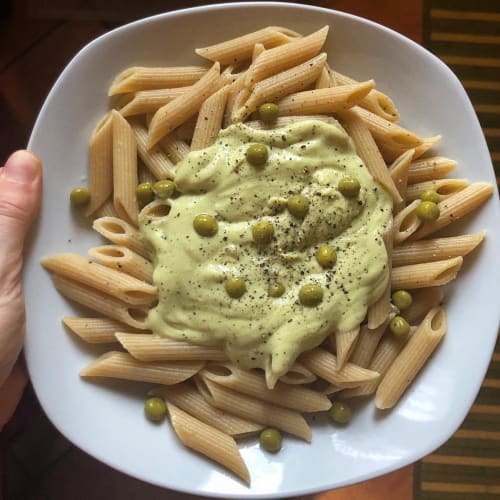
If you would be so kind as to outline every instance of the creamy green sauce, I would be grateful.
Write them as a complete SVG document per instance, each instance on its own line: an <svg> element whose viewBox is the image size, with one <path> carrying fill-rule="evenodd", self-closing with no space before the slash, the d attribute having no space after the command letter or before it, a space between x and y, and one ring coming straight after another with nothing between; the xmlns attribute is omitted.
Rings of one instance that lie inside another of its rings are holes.
<svg viewBox="0 0 500 500"><path fill-rule="evenodd" d="M233 362L245 368L270 368L276 378L285 373L299 354L320 344L329 334L354 328L365 318L368 306L379 298L387 284L389 275L387 255L382 236L392 216L392 201L389 194L374 180L355 151L352 141L341 128L320 121L306 120L276 130L257 130L239 123L221 131L214 145L203 150L192 152L176 167L176 185L182 195L171 201L170 214L160 219L141 220L141 231L155 250L154 284L158 287L159 303L148 314L148 326L157 334L198 344L222 345ZM261 248L253 242L251 226L263 219L272 222L275 228L274 240ZM324 293L323 301L315 307L306 307L297 300L300 287L312 283L321 285ZM202 237L193 229L193 218L200 213L214 215L218 222L218 233L212 237ZM265 143L269 149L269 159L264 167L254 167L246 161L245 152L250 143ZM309 212L303 220L293 217L286 208L286 200L293 194L302 194L309 199ZM314 256L321 244L331 245L337 252L337 263L330 269L321 268ZM356 177L362 186L357 198L346 198L337 189L338 181L346 175ZM234 277L244 278L247 292L238 299L230 298L224 287L225 280ZM285 292L279 299L268 296L268 287L277 281L285 285Z"/></svg>

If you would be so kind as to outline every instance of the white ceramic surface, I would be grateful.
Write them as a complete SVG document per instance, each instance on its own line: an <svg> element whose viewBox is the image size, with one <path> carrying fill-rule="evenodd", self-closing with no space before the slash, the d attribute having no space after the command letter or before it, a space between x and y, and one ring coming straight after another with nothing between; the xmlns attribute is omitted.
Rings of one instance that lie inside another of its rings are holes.
<svg viewBox="0 0 500 500"><path fill-rule="evenodd" d="M286 438L283 450L277 455L264 454L253 440L242 444L242 454L250 470L252 482L250 489L219 467L181 447L169 426L152 425L143 418L142 401L148 385L117 382L92 383L80 380L77 372L104 348L86 346L62 329L60 318L64 315L78 314L79 309L55 293L48 276L39 265L41 256L64 251L86 254L86 250L100 239L69 211L68 194L72 187L85 183L88 139L93 126L109 105L106 91L114 75L129 65L166 65L200 63L193 49L267 25L282 25L307 33L327 24L332 25L326 48L333 67L360 79L375 78L379 88L393 97L401 112L403 124L425 136L442 133L445 137L437 153L458 159L457 177L495 182L487 147L474 112L465 91L449 69L421 47L393 31L354 16L313 7L276 3L217 5L174 12L139 21L110 32L89 44L73 59L56 82L41 111L28 146L41 156L46 170L43 209L28 254L25 281L28 317L27 360L34 387L42 406L56 427L80 448L113 467L138 478L169 488L218 497L261 498L285 497L342 486L386 473L419 459L443 443L461 423L476 396L492 352L498 327L500 284L498 277L499 213L497 192L480 212L468 217L460 227L469 231L487 229L488 238L481 248L468 258L459 279L448 290L449 333L428 366L394 410L387 413L376 413L372 400L359 406L349 427L337 429L321 418L314 421L312 445Z"/></svg>

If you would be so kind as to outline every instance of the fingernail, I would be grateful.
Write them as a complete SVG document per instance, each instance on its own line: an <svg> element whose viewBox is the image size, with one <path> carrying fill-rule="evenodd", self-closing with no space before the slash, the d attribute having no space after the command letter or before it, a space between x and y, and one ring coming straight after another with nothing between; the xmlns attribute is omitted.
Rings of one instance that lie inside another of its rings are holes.
<svg viewBox="0 0 500 500"><path fill-rule="evenodd" d="M25 184L31 183L38 177L40 170L40 162L33 154L27 151L17 151L10 156L3 169L3 177L10 181Z"/></svg>

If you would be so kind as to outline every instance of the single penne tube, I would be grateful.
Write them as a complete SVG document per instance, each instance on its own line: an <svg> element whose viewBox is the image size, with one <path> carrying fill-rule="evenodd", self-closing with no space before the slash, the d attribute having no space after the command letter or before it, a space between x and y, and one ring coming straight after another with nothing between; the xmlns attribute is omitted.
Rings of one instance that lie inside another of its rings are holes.
<svg viewBox="0 0 500 500"><path fill-rule="evenodd" d="M259 82L254 85L248 98L244 105L233 112L232 117L233 122L243 121L249 115L256 110L259 105L266 102L274 102L292 93L298 92L305 89L316 81L320 74L326 61L326 54L323 53L299 65L274 75Z"/></svg>
<svg viewBox="0 0 500 500"><path fill-rule="evenodd" d="M374 86L373 80L352 85L338 86L304 91L288 95L278 103L280 116L316 114L322 114L333 113L350 108L358 103Z"/></svg>
<svg viewBox="0 0 500 500"><path fill-rule="evenodd" d="M335 331L335 341L337 361L338 368L339 370L343 368L349 359L352 352L356 344L360 330L359 326L355 328L347 331Z"/></svg>
<svg viewBox="0 0 500 500"><path fill-rule="evenodd" d="M367 124L355 113L350 109L339 114L344 121L344 125L347 131L354 143L358 154L362 159L365 164L376 181L380 183L391 195L395 204L397 205L402 203L402 198L381 155L369 129Z"/></svg>
<svg viewBox="0 0 500 500"><path fill-rule="evenodd" d="M304 440L310 442L312 435L311 430L307 423L301 414L295 411L275 405L221 386L208 379L203 374L195 377L198 389L211 405L245 419L267 426L274 427Z"/></svg>
<svg viewBox="0 0 500 500"><path fill-rule="evenodd" d="M89 309L109 318L114 319L133 328L141 330L147 330L146 320L148 308L132 306L108 295L57 275L53 275L52 278L55 288L65 297Z"/></svg>
<svg viewBox="0 0 500 500"><path fill-rule="evenodd" d="M196 345L156 335L149 335L139 336L125 332L116 331L116 338L125 349L135 358L142 361L164 361L187 360L204 360L223 361L227 360L227 356L222 349L215 347Z"/></svg>
<svg viewBox="0 0 500 500"><path fill-rule="evenodd" d="M249 97L251 93L248 88L244 87L235 95L232 101L231 105L231 110L230 123L234 123L239 121L239 114L242 107L245 103Z"/></svg>
<svg viewBox="0 0 500 500"><path fill-rule="evenodd" d="M451 223L456 221L479 207L490 197L493 192L493 187L490 183L478 182L470 185L464 189L452 195L438 204L440 210L440 214L437 220L425 223L414 233L409 238L412 242L423 238L445 227Z"/></svg>
<svg viewBox="0 0 500 500"><path fill-rule="evenodd" d="M67 328L78 336L87 343L118 343L114 332L121 331L126 331L132 334L143 334L148 332L142 330L134 329L118 321L108 318L78 317L63 317L62 321Z"/></svg>
<svg viewBox="0 0 500 500"><path fill-rule="evenodd" d="M89 182L88 186L91 195L89 204L85 211L86 216L94 214L112 195L113 191L113 135L111 114L107 113L98 123L91 135L88 152L88 170Z"/></svg>
<svg viewBox="0 0 500 500"><path fill-rule="evenodd" d="M292 116L278 117L275 122L271 124L267 124L259 120L254 120L246 122L245 121L245 125L257 129L269 129L285 127L291 123L295 123L299 121L310 120L318 120L336 126L340 128L340 125L336 119L330 116L326 115L298 115L296 116Z"/></svg>
<svg viewBox="0 0 500 500"><path fill-rule="evenodd" d="M438 307L431 310L426 316L420 325L391 365L378 386L375 397L375 404L378 409L388 409L394 407L415 377L422 368L429 357L434 351L445 335L447 327L446 313L443 307Z"/></svg>
<svg viewBox="0 0 500 500"><path fill-rule="evenodd" d="M400 313L408 322L413 325L418 323L432 308L436 307L442 303L444 296L443 291L441 287L434 287L430 288L425 288L412 290L411 294L413 299L410 307Z"/></svg>
<svg viewBox="0 0 500 500"><path fill-rule="evenodd" d="M94 215L96 218L107 217L118 217L118 216L111 197L95 211Z"/></svg>
<svg viewBox="0 0 500 500"><path fill-rule="evenodd" d="M195 66L187 66L183 67L131 67L126 69L116 76L108 91L108 96L130 92L134 92L146 90L171 88L188 86L193 84L203 77L207 71L207 67Z"/></svg>
<svg viewBox="0 0 500 500"><path fill-rule="evenodd" d="M240 95L241 90L245 88L244 84L245 78L245 73L240 73L234 81L230 84L228 92L228 97L226 103L223 121L223 126L227 127L231 124L233 112L237 109L236 106L236 102Z"/></svg>
<svg viewBox="0 0 500 500"><path fill-rule="evenodd" d="M148 220L149 221L158 220L168 215L170 211L170 200L156 199L150 203L143 207L139 215L139 220L142 221Z"/></svg>
<svg viewBox="0 0 500 500"><path fill-rule="evenodd" d="M393 162L403 153L408 150L408 146L402 146L397 144L393 141L381 139L377 141L377 143L383 157L386 162ZM421 144L413 148L413 154L412 159L415 160L419 158L433 147L441 141L442 137L439 133L438 135L421 139Z"/></svg>
<svg viewBox="0 0 500 500"><path fill-rule="evenodd" d="M439 286L446 284L455 279L462 265L463 261L463 257L454 257L454 258L438 261L407 265L397 267L392 269L391 284L393 289L408 289L423 288Z"/></svg>
<svg viewBox="0 0 500 500"><path fill-rule="evenodd" d="M316 348L300 355L300 361L315 374L334 385L344 387L353 387L378 378L380 374L347 362L342 369L338 369L338 364L336 356L325 350L320 348Z"/></svg>
<svg viewBox="0 0 500 500"><path fill-rule="evenodd" d="M413 155L414 153L414 149L409 149L403 153L390 165L389 170L391 176L402 198L406 199L408 177L408 173ZM397 207L395 207L395 214L402 208L403 204L401 204Z"/></svg>
<svg viewBox="0 0 500 500"><path fill-rule="evenodd" d="M221 65L234 64L252 58L254 45L258 43L262 44L266 48L270 48L287 43L298 35L289 30L279 27L270 26L259 30L228 40L209 46L195 49L195 52L202 57L214 61L218 61Z"/></svg>
<svg viewBox="0 0 500 500"><path fill-rule="evenodd" d="M216 428L205 423L190 415L171 403L167 401L167 410L173 428L182 443L187 447L207 457L225 467L234 473L246 483L250 485L250 476L247 468L242 458L234 438Z"/></svg>
<svg viewBox="0 0 500 500"><path fill-rule="evenodd" d="M399 122L399 113L393 101L385 94L374 88L359 104L359 106L364 108L373 113L378 115L387 120L393 122ZM346 85L358 83L357 81L343 74L336 71L332 71L332 77L335 81L336 85Z"/></svg>
<svg viewBox="0 0 500 500"><path fill-rule="evenodd" d="M319 89L328 88L334 86L331 74L327 64L326 63L320 74L320 75L314 85L315 89Z"/></svg>
<svg viewBox="0 0 500 500"><path fill-rule="evenodd" d="M267 387L264 374L260 374L253 371L243 370L227 362L225 363L208 363L200 373L200 375L222 386L273 404L301 412L312 412L323 411L329 409L331 404L327 397L323 394L308 388L296 385L288 385L278 381L272 390Z"/></svg>
<svg viewBox="0 0 500 500"><path fill-rule="evenodd" d="M313 373L301 363L296 360L289 369L287 373L279 377L279 381L287 384L294 385L299 385L308 384L314 382L317 378L315 374Z"/></svg>
<svg viewBox="0 0 500 500"><path fill-rule="evenodd" d="M151 252L144 242L138 230L126 222L116 217L103 217L93 221L93 229L111 242L126 247L144 257L149 259L151 255Z"/></svg>
<svg viewBox="0 0 500 500"><path fill-rule="evenodd" d="M403 243L413 234L419 229L422 224L422 220L417 215L416 211L420 203L420 200L415 200L399 211L395 216L393 220L393 243L395 248Z"/></svg>
<svg viewBox="0 0 500 500"><path fill-rule="evenodd" d="M191 151L202 149L213 144L221 128L223 119L224 112L229 90L229 85L226 85L220 89L205 100L200 109L197 120L191 143Z"/></svg>
<svg viewBox="0 0 500 500"><path fill-rule="evenodd" d="M190 146L183 140L179 138L174 134L169 134L161 140L159 144L160 146L174 164L180 162L190 151ZM193 131L189 132L189 136L192 137Z"/></svg>
<svg viewBox="0 0 500 500"><path fill-rule="evenodd" d="M378 344L368 366L370 370L380 373L380 377L378 379L361 384L356 387L343 390L341 394L343 398L350 398L368 396L375 393L382 378L403 348L412 332L411 330L409 335L403 338L397 337L389 332L384 335Z"/></svg>
<svg viewBox="0 0 500 500"><path fill-rule="evenodd" d="M324 26L323 28L307 36L296 38L286 44L272 48L261 53L251 65L246 73L245 84L246 88L252 88L254 84L267 78L275 74L289 69L315 57L320 51L326 39L329 30L329 26Z"/></svg>
<svg viewBox="0 0 500 500"><path fill-rule="evenodd" d="M85 377L101 377L114 378L158 384L167 385L176 384L194 376L203 366L203 361L176 361L149 363L139 361L134 358L128 353L117 351L111 351L102 355L85 368L80 371L80 376Z"/></svg>
<svg viewBox="0 0 500 500"><path fill-rule="evenodd" d="M138 306L151 304L157 300L158 296L156 287L144 282L124 273L92 261L80 255L68 253L62 253L43 258L41 262L44 268L57 275L110 295L128 304Z"/></svg>
<svg viewBox="0 0 500 500"><path fill-rule="evenodd" d="M156 179L172 179L174 176L174 165L165 153L160 148L156 146L150 149L147 148L148 134L148 129L142 124L140 120L131 118L130 122L137 144L137 151L141 159L146 166Z"/></svg>
<svg viewBox="0 0 500 500"><path fill-rule="evenodd" d="M398 147L403 147L407 149L418 147L422 142L422 139L414 133L365 109L357 106L353 110L367 125L375 140L375 141L380 142Z"/></svg>
<svg viewBox="0 0 500 500"><path fill-rule="evenodd" d="M190 87L189 85L184 87L139 91L134 93L131 100L127 102L124 106L119 109L119 112L125 117L141 114L154 113L161 107L178 97L184 94Z"/></svg>
<svg viewBox="0 0 500 500"><path fill-rule="evenodd" d="M202 78L193 85L187 92L158 109L152 118L149 129L148 148L152 148L161 139L167 135L184 122L197 113L202 103L216 90L220 77L220 67L219 63L215 63L205 74Z"/></svg>
<svg viewBox="0 0 500 500"><path fill-rule="evenodd" d="M369 329L367 324L361 326L360 333L353 351L350 357L350 362L361 367L366 368L369 366L374 353L387 326L388 321L385 321L384 323L373 329Z"/></svg>
<svg viewBox="0 0 500 500"><path fill-rule="evenodd" d="M194 417L230 435L238 437L242 437L253 435L263 429L262 425L241 418L221 410L209 404L193 384L186 382L168 386L158 386L149 391L149 395L159 397L175 405Z"/></svg>
<svg viewBox="0 0 500 500"><path fill-rule="evenodd" d="M455 169L457 165L456 161L444 157L434 156L432 157L418 159L411 162L408 172L408 184L413 184L430 180L442 178L443 177Z"/></svg>
<svg viewBox="0 0 500 500"><path fill-rule="evenodd" d="M136 189L138 182L137 149L137 143L133 132L127 121L122 117L118 111L112 110L113 138L113 200L115 208L120 217L137 226L138 208L136 193Z"/></svg>
<svg viewBox="0 0 500 500"><path fill-rule="evenodd" d="M424 191L429 190L435 191L441 198L443 200L460 191L461 191L470 185L469 181L465 179L444 178L444 179L431 180L413 184L407 189L407 200L414 200L419 198Z"/></svg>
<svg viewBox="0 0 500 500"><path fill-rule="evenodd" d="M253 48L252 52L252 56L251 58L253 64L259 56L266 50L265 46L261 43L256 43Z"/></svg>
<svg viewBox="0 0 500 500"><path fill-rule="evenodd" d="M151 284L153 283L153 266L151 262L128 248L124 246L114 245L104 245L102 246L90 248L88 251L90 257L100 264L111 268L134 277L144 282Z"/></svg>
<svg viewBox="0 0 500 500"><path fill-rule="evenodd" d="M367 316L367 325L369 329L374 329L386 322L392 309L391 300L391 285L389 279L383 293L378 300L369 306ZM392 266L393 236L393 230L392 223L385 229L383 238L387 253L387 264L389 270Z"/></svg>
<svg viewBox="0 0 500 500"><path fill-rule="evenodd" d="M471 252L482 242L486 235L485 230L480 232L469 234L450 237L437 238L409 243L404 244L398 247L394 248L392 265L395 267L412 264L448 259L460 256L464 256Z"/></svg>

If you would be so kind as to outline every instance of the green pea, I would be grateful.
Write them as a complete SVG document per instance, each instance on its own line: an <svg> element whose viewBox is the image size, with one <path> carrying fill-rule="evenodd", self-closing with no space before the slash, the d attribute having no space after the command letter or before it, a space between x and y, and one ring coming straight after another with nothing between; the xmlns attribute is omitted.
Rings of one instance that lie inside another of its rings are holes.
<svg viewBox="0 0 500 500"><path fill-rule="evenodd" d="M137 200L140 206L143 207L149 203L153 201L154 197L153 188L151 183L146 182L139 184L136 188L136 194Z"/></svg>
<svg viewBox="0 0 500 500"><path fill-rule="evenodd" d="M349 405L344 402L340 401L333 402L329 412L331 418L333 422L341 424L345 424L349 422L352 416L352 411Z"/></svg>
<svg viewBox="0 0 500 500"><path fill-rule="evenodd" d="M410 330L410 326L406 320L406 319L401 316L396 316L389 322L389 327L391 331L395 336L400 337L406 336Z"/></svg>
<svg viewBox="0 0 500 500"><path fill-rule="evenodd" d="M161 421L165 417L167 409L166 410L166 405L164 400L158 397L151 397L145 401L144 410L147 418L153 421L157 422Z"/></svg>
<svg viewBox="0 0 500 500"><path fill-rule="evenodd" d="M260 434L259 439L261 448L267 451L274 453L278 452L282 446L282 436L279 430L272 428L265 428Z"/></svg>
<svg viewBox="0 0 500 500"><path fill-rule="evenodd" d="M70 199L71 205L75 207L80 208L86 205L90 202L90 196L91 198L90 191L86 188L82 187L78 187L73 189L70 194Z"/></svg>
<svg viewBox="0 0 500 500"><path fill-rule="evenodd" d="M279 110L278 106L274 103L264 103L258 108L259 116L260 120L266 123L270 123L275 121L279 115Z"/></svg>
<svg viewBox="0 0 500 500"><path fill-rule="evenodd" d="M404 290L396 290L392 295L392 302L398 309L402 311L408 309L411 305L413 300L412 296L408 291Z"/></svg>
<svg viewBox="0 0 500 500"><path fill-rule="evenodd" d="M416 210L416 214L422 221L427 222L434 221L439 218L440 214L440 210L438 205L431 201L421 201Z"/></svg>
<svg viewBox="0 0 500 500"><path fill-rule="evenodd" d="M305 217L308 212L309 208L309 200L305 196L297 194L290 197L287 201L287 207L289 212L296 217L301 219Z"/></svg>
<svg viewBox="0 0 500 500"><path fill-rule="evenodd" d="M246 158L249 163L254 166L263 166L267 162L268 158L268 149L265 144L256 143L258 144L253 144L248 147L246 151Z"/></svg>
<svg viewBox="0 0 500 500"><path fill-rule="evenodd" d="M279 297L283 295L285 291L285 288L283 284L279 283L274 283L269 286L268 291L268 295L271 297L275 298Z"/></svg>
<svg viewBox="0 0 500 500"><path fill-rule="evenodd" d="M213 236L217 233L218 229L218 225L216 219L212 215L206 214L198 214L193 220L193 226L196 232L202 236L209 237Z"/></svg>
<svg viewBox="0 0 500 500"><path fill-rule="evenodd" d="M160 180L155 182L153 186L153 191L159 198L164 199L170 198L173 194L175 190L175 185L173 181L169 180Z"/></svg>
<svg viewBox="0 0 500 500"><path fill-rule="evenodd" d="M359 180L353 177L345 177L340 180L338 185L338 189L345 197L352 198L357 197L360 191L360 186Z"/></svg>
<svg viewBox="0 0 500 500"><path fill-rule="evenodd" d="M252 235L254 240L256 244L264 245L270 243L274 235L274 226L270 221L262 220L253 225L252 230Z"/></svg>
<svg viewBox="0 0 500 500"><path fill-rule="evenodd" d="M229 296L233 298L239 298L246 292L246 288L245 281L241 278L230 278L225 281L225 289Z"/></svg>
<svg viewBox="0 0 500 500"><path fill-rule="evenodd" d="M337 257L336 251L332 247L328 245L323 245L319 247L316 253L316 258L318 263L324 268L331 268L336 263Z"/></svg>
<svg viewBox="0 0 500 500"><path fill-rule="evenodd" d="M299 300L301 304L309 307L313 307L317 305L322 301L323 297L323 290L319 285L315 284L308 284L301 287L299 291Z"/></svg>
<svg viewBox="0 0 500 500"><path fill-rule="evenodd" d="M426 190L421 193L420 198L423 201L427 201L432 202L437 204L441 201L441 197L440 196L435 190L429 189L430 190Z"/></svg>

